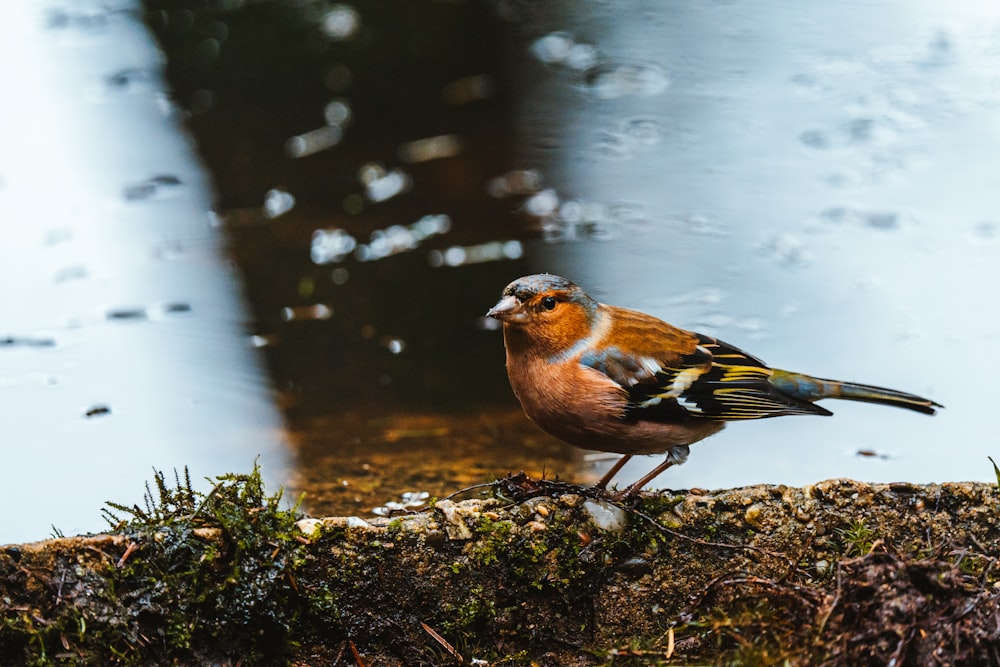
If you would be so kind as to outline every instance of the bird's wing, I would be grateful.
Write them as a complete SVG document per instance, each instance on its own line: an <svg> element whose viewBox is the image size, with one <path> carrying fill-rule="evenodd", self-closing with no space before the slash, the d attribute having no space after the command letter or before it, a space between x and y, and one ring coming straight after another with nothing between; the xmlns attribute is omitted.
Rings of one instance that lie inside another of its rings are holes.
<svg viewBox="0 0 1000 667"><path fill-rule="evenodd" d="M668 421L683 418L703 418L721 420L753 419L796 414L831 414L827 409L782 393L769 382L772 372L761 360L712 337L701 334L690 334L697 337L697 344L691 352L679 354L674 350L655 350L647 343L641 353L624 353L613 347L581 357L581 362L602 372L623 387L628 394L627 418L660 421Z"/></svg>

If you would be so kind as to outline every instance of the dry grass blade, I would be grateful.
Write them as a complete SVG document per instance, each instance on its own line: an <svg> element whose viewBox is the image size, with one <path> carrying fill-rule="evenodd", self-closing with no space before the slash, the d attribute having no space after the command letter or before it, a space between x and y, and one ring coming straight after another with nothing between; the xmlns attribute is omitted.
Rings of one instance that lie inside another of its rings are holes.
<svg viewBox="0 0 1000 667"><path fill-rule="evenodd" d="M443 637L427 624L424 622L419 623L423 629L451 655L457 659L461 664L465 664L464 659L458 651Z"/></svg>

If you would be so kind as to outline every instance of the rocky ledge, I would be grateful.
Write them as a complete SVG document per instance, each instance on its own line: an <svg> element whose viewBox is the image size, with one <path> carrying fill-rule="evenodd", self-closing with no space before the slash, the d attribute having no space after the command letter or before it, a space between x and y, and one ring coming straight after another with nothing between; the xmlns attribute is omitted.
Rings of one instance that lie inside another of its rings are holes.
<svg viewBox="0 0 1000 667"><path fill-rule="evenodd" d="M488 497L436 501L423 511L390 518L306 518L267 495L256 474L224 476L209 494L198 494L180 479L173 489L159 476L144 508L112 505L106 510L113 533L0 548L0 664L270 664L327 665L508 664L567 665L677 664L715 662L851 665L1000 664L1000 496L994 484L867 484L837 479L802 488L759 486L711 492L663 492L619 504L574 485L512 477L491 485Z"/></svg>

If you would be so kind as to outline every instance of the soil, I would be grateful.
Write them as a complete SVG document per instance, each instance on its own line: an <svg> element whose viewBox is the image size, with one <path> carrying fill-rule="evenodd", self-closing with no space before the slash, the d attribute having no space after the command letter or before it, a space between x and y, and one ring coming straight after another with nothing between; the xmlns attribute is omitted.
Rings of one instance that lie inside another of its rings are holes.
<svg viewBox="0 0 1000 667"><path fill-rule="evenodd" d="M808 487L756 486L733 490L668 492L620 502L575 485L516 476L501 480L469 500L442 499L421 511L367 521L355 517L305 518L265 494L256 476L232 475L203 497L178 481L176 490L159 479L145 509L110 506L113 533L0 547L0 664L231 664L360 665L481 664L591 665L674 664L909 665L1000 665L1000 591L996 567L1000 546L1000 503L996 485L972 483L933 485L873 485L835 479Z"/></svg>

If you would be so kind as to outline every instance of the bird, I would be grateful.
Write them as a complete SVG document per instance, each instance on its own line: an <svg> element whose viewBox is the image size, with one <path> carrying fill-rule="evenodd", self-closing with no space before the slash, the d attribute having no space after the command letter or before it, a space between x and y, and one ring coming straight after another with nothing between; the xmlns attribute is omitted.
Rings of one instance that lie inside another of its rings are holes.
<svg viewBox="0 0 1000 667"><path fill-rule="evenodd" d="M833 415L815 401L832 398L888 405L932 415L943 405L921 396L882 387L820 378L770 367L758 358L714 337L679 328L651 315L598 302L573 282L551 273L524 276L508 284L487 316L502 322L508 380L527 417L548 434L580 448L624 454L595 486L602 491L632 456L666 453L666 460L615 496L620 500L634 495L665 470L688 459L689 446L722 430L727 422L795 415Z"/></svg>

